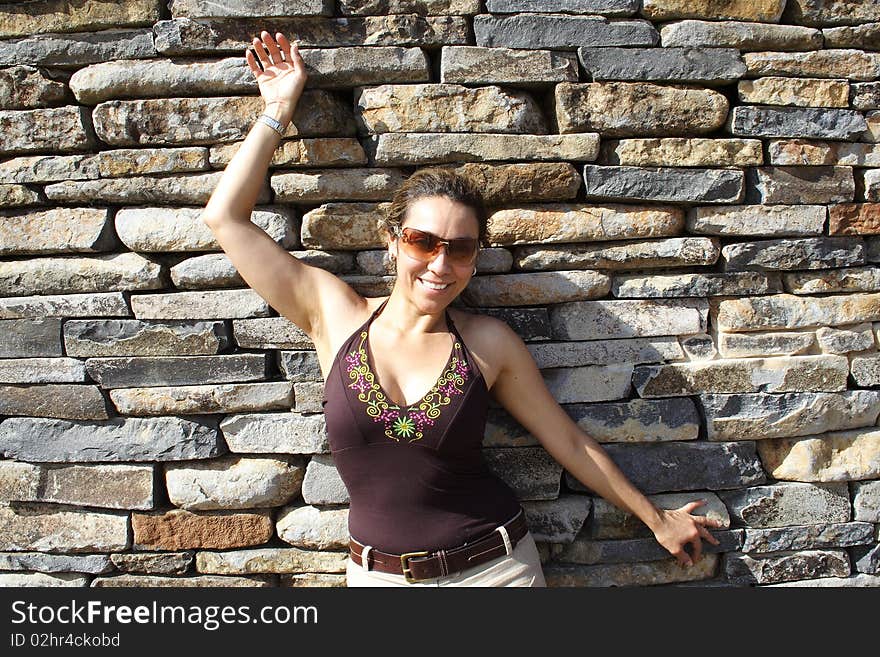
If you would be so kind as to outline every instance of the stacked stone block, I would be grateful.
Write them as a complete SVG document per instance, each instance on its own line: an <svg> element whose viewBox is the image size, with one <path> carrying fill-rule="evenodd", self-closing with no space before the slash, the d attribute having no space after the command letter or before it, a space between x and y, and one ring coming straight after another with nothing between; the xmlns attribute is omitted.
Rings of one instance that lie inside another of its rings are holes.
<svg viewBox="0 0 880 657"><path fill-rule="evenodd" d="M486 464L518 493L553 586L880 586L880 12L874 2L655 0L220 0L140 0L125 2L42 0L34 3L0 3L0 586L344 586L348 494L330 458L322 411L323 377L310 338L247 287L200 218L201 210L262 107L242 53L258 30L281 31L298 40L310 77L296 114L270 165L251 220L294 257L337 274L363 295L387 295L394 280L378 221L396 187L421 166L449 166L477 180L490 207L487 243L459 306L501 318L525 340L553 394L579 428L595 438L655 504L670 509L703 498L701 512L723 523L701 563L681 568L640 521L597 496L559 467L534 437L500 408L491 409L484 445Z"/></svg>

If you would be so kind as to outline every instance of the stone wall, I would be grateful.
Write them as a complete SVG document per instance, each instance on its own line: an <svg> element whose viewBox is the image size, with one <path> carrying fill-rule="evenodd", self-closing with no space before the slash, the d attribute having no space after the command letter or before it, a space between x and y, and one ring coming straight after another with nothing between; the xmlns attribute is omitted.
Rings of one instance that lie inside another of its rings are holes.
<svg viewBox="0 0 880 657"><path fill-rule="evenodd" d="M322 378L309 339L245 285L198 217L222 171L259 112L260 102L242 54L261 27L298 38L311 76L287 139L279 147L252 219L295 256L338 274L367 296L386 294L392 279L375 220L397 185L421 165L449 164L479 178L491 207L489 240L462 304L505 319L526 340L554 394L579 426L602 442L627 475L660 506L706 498L705 512L725 522L700 565L680 568L641 524L573 481L509 416L493 408L485 444L487 463L520 494L553 586L875 586L880 584L880 124L880 4L866 0L485 0L125 0L36 0L0 4L0 584L16 586L338 586L344 584L347 494L329 456L321 408Z"/></svg>

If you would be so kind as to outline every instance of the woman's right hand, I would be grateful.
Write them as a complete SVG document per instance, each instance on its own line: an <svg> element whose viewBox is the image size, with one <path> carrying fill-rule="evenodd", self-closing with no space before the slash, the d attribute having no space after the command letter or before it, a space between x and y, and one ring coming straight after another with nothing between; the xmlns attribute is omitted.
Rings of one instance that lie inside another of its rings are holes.
<svg viewBox="0 0 880 657"><path fill-rule="evenodd" d="M281 33L276 33L275 40L268 31L262 31L260 37L253 38L253 48L246 51L246 60L257 81L260 93L266 105L266 110L284 125L290 122L300 96L306 83L307 77L304 63L296 45L291 46L290 41Z"/></svg>

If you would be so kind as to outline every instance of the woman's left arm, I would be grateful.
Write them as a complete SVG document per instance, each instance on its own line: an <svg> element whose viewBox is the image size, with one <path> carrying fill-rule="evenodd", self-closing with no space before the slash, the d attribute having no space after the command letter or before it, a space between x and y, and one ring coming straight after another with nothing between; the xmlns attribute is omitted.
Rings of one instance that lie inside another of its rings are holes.
<svg viewBox="0 0 880 657"><path fill-rule="evenodd" d="M650 528L659 543L684 566L700 561L702 549L701 537L716 545L720 542L708 531L707 526L721 526L718 522L689 512L704 503L698 499L672 511L657 508L630 482L597 441L582 431L560 406L549 391L532 356L521 339L507 325L501 325L493 348L494 356L498 358L499 371L491 390L492 395L519 423L538 439L551 456L583 484L619 508L634 514ZM693 560L684 548L689 542L693 547Z"/></svg>

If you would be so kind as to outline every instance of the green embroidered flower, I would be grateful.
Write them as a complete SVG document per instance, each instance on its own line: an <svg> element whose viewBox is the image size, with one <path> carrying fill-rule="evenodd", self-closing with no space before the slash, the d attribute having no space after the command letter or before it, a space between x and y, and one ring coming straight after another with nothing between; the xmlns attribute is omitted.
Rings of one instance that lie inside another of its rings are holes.
<svg viewBox="0 0 880 657"><path fill-rule="evenodd" d="M415 424L411 419L404 415L405 416L400 416L393 421L393 430L397 435L408 439L415 431Z"/></svg>

